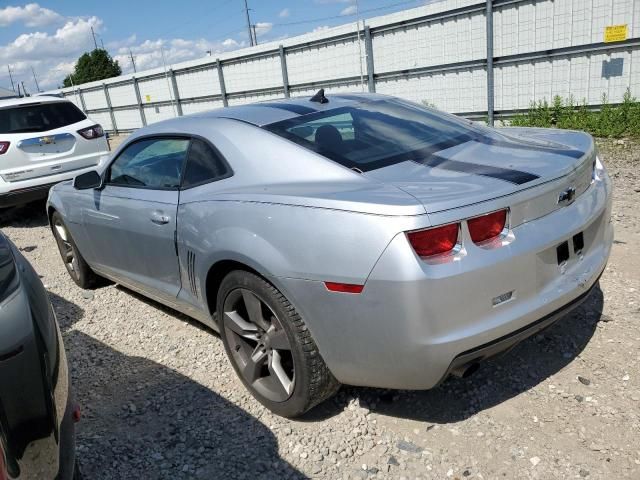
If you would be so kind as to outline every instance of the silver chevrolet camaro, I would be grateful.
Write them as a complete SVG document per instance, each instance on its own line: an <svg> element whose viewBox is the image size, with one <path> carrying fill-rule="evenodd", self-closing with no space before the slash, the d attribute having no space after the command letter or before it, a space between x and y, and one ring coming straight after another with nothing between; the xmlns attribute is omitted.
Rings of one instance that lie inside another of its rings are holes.
<svg viewBox="0 0 640 480"><path fill-rule="evenodd" d="M135 131L99 169L52 188L47 205L50 222L67 270L78 285L87 289L103 276L188 315L219 331L233 367L248 390L271 411L287 417L298 416L332 395L341 383L395 389L430 389L451 374L467 376L483 361L555 322L586 297L604 270L612 245L611 184L590 136L582 132L540 129L492 129L396 98L371 94L325 96L322 91L312 98L288 99L226 108L164 121Z"/></svg>

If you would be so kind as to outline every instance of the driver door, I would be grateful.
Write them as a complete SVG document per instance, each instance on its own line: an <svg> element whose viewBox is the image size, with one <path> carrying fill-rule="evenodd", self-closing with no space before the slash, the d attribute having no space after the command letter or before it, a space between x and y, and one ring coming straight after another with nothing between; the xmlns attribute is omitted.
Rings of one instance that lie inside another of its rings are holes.
<svg viewBox="0 0 640 480"><path fill-rule="evenodd" d="M140 139L125 147L106 171L103 189L94 191L93 204L83 212L83 221L89 242L94 251L95 267L132 288L138 289L159 300L175 301L181 285L179 264L176 247L176 219L180 185L185 161L190 142L189 137L171 136L155 136Z"/></svg>

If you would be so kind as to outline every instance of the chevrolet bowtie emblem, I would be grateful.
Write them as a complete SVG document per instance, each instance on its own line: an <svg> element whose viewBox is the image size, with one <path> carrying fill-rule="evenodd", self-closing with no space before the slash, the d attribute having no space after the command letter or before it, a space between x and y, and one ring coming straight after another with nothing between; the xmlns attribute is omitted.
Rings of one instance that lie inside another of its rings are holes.
<svg viewBox="0 0 640 480"><path fill-rule="evenodd" d="M41 137L39 140L41 145L47 145L55 143L55 137L51 136L44 136L46 137Z"/></svg>
<svg viewBox="0 0 640 480"><path fill-rule="evenodd" d="M560 205L568 205L572 203L575 199L575 197L576 191L574 187L570 187L559 194L557 202Z"/></svg>

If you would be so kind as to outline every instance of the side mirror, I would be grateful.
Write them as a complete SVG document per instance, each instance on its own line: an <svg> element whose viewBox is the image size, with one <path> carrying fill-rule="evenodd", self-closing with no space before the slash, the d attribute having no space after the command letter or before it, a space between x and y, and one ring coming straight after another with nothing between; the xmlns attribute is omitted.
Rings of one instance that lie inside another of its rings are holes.
<svg viewBox="0 0 640 480"><path fill-rule="evenodd" d="M75 177L73 183L74 188L79 190L94 189L99 188L102 183L102 179L99 173L95 171L90 171Z"/></svg>

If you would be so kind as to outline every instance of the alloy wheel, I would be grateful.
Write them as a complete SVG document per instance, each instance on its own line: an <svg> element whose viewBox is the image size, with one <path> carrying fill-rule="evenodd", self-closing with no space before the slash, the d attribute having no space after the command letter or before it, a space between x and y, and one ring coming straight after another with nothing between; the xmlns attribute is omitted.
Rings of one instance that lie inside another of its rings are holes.
<svg viewBox="0 0 640 480"><path fill-rule="evenodd" d="M54 221L54 228L57 236L61 254L66 267L73 276L77 271L77 261L72 244L69 239L69 236L65 227L60 221Z"/></svg>
<svg viewBox="0 0 640 480"><path fill-rule="evenodd" d="M224 302L224 326L223 331L231 351L231 357L244 381L263 396L272 401L279 402L285 401L292 395L295 385L295 372L291 346L285 330L277 316L264 300L249 289L237 288L229 293Z"/></svg>

